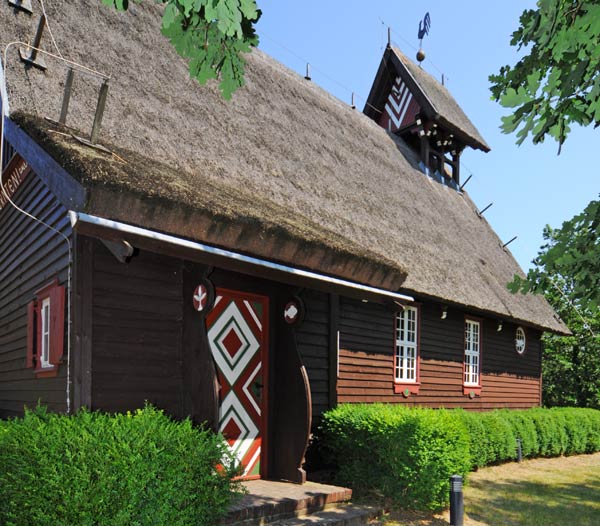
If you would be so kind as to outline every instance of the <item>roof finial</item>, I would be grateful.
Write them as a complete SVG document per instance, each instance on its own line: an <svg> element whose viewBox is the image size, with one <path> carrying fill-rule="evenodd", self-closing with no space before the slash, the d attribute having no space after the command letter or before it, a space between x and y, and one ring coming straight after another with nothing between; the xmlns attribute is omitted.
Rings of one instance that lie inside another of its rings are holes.
<svg viewBox="0 0 600 526"><path fill-rule="evenodd" d="M418 39L419 37L419 49L416 56L420 66L425 57L425 53L422 47L422 43L423 37L429 33L431 22L429 13L428 11L425 15L423 20L419 22Z"/></svg>

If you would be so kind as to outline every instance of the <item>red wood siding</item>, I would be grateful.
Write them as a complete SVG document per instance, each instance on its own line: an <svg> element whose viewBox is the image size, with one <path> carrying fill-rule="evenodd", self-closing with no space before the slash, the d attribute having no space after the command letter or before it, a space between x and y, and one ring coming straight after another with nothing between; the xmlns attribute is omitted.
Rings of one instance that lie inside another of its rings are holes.
<svg viewBox="0 0 600 526"><path fill-rule="evenodd" d="M56 378L37 378L33 369L27 367L28 325L28 304L33 300L35 292L57 278L62 285L66 284L68 268L68 249L64 240L16 211L13 207L8 205L0 211L0 417L5 418L22 414L24 405L35 406L38 400L54 411L66 411L66 365L60 365ZM21 207L47 222L68 236L72 233L66 211L49 190L34 174L29 174L12 198Z"/></svg>
<svg viewBox="0 0 600 526"><path fill-rule="evenodd" d="M378 305L346 300L342 302L342 328L338 385L338 402L384 402L433 407L462 407L481 410L499 407L525 408L540 404L540 348L539 332L527 330L527 351L520 357L514 349L514 337L516 326L505 322L502 332L497 332L497 320L482 319L482 387L481 396L471 399L463 394L464 313L450 308L446 320L440 320L441 309L439 305L424 303L422 309L420 378L421 382L419 394L406 398L401 394L395 394L393 387L393 313Z"/></svg>

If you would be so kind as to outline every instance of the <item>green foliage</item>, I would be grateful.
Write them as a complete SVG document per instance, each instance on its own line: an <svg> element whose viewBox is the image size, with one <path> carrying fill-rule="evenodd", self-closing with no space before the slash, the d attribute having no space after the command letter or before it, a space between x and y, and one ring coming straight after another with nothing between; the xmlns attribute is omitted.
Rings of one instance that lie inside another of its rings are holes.
<svg viewBox="0 0 600 526"><path fill-rule="evenodd" d="M521 439L523 456L531 458L543 456L550 457L600 451L600 411L580 408L564 408L516 410L498 410L480 413L457 410L435 410L412 408L389 404L355 405L345 404L325 413L321 426L323 455L337 466L337 481L351 486L358 496L376 495L404 508L429 509L440 509L448 504L449 477L454 474L466 475L467 471L488 465L515 461L517 456L517 438Z"/></svg>
<svg viewBox="0 0 600 526"><path fill-rule="evenodd" d="M537 8L524 11L520 18L520 27L512 34L511 45L527 49L527 53L512 67L508 65L501 68L498 74L490 76L492 96L505 107L514 109L513 114L503 118L502 130L506 133L517 131L518 145L530 134L534 143L543 142L548 134L563 145L573 123L598 126L600 122L600 76L598 66L600 58L600 0L538 0Z"/></svg>
<svg viewBox="0 0 600 526"><path fill-rule="evenodd" d="M572 336L564 337L553 335L544 335L544 354L542 364L544 381L543 404L550 406L575 406L600 408L600 341L597 335L600 331L600 201L594 200L580 213L556 230L547 226L544 232L545 243L541 248L526 279L516 275L508 287L513 292L542 292L572 332Z"/></svg>
<svg viewBox="0 0 600 526"><path fill-rule="evenodd" d="M154 0L165 5L162 22L162 31L182 57L189 60L189 74L203 84L210 79L220 79L219 87L225 99L230 99L233 92L244 84L244 73L245 61L242 54L249 52L251 48L258 45L258 39L253 26L260 18L261 12L257 7L255 0ZM129 0L101 0L105 5L113 6L118 10L128 10ZM138 4L142 0L133 0Z"/></svg>
<svg viewBox="0 0 600 526"><path fill-rule="evenodd" d="M512 292L538 292L555 291L554 280L562 279L566 295L577 301L583 307L599 307L600 300L600 201L594 200L587 205L583 212L564 222L561 228L556 229L546 226L543 234L545 243L534 261L535 267L530 270L526 279L516 276L509 287Z"/></svg>
<svg viewBox="0 0 600 526"><path fill-rule="evenodd" d="M472 468L477 468L504 462L515 457L516 437L512 427L505 417L499 412L477 413L468 412L460 410L455 413L463 422L469 432Z"/></svg>
<svg viewBox="0 0 600 526"><path fill-rule="evenodd" d="M373 493L393 501L398 505L423 509L440 509L446 505L449 491L449 477L454 474L464 475L470 468L467 431L461 422L453 417L450 411L421 409L407 409L400 406L374 404L370 405L342 405L324 415L322 425L323 439L326 457L338 466L338 482L352 486L357 495Z"/></svg>
<svg viewBox="0 0 600 526"><path fill-rule="evenodd" d="M147 407L132 414L112 415L82 411L71 417L47 413L44 408L26 412L25 417L0 424L0 524L8 526L44 526L71 525L86 526L207 525L214 525L225 512L235 486L231 481L231 472L216 467L230 456L222 439L213 433L193 427L190 421L174 422L153 407Z"/></svg>

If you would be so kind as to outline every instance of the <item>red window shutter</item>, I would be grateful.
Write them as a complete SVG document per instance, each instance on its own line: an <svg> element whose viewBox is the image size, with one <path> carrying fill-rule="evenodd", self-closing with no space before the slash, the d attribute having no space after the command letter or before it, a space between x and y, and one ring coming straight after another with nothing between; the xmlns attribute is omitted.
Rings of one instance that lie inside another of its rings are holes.
<svg viewBox="0 0 600 526"><path fill-rule="evenodd" d="M49 362L54 365L58 365L62 359L64 344L64 320L65 298L65 289L62 285L51 288L48 295L50 300L50 334L49 357Z"/></svg>
<svg viewBox="0 0 600 526"><path fill-rule="evenodd" d="M37 328L36 319L36 301L31 301L27 306L27 341L26 364L26 368L34 368L34 362L36 343Z"/></svg>

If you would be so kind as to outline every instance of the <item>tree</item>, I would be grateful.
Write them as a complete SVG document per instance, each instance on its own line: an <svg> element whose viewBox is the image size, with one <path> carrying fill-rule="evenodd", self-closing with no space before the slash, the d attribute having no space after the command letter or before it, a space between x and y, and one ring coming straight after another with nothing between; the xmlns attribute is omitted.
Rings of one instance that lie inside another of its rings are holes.
<svg viewBox="0 0 600 526"><path fill-rule="evenodd" d="M554 276L554 287L544 295L572 331L572 335L567 337L550 334L543 335L543 356L542 363L543 385L543 404L549 406L574 406L600 408L600 336L600 312L595 308L585 307L572 299L573 281Z"/></svg>
<svg viewBox="0 0 600 526"><path fill-rule="evenodd" d="M220 79L219 87L225 99L229 99L234 91L244 85L244 71L245 61L242 54L249 52L251 48L258 45L258 39L254 27L261 15L255 0L154 0L165 5L162 21L162 32L170 41L179 55L189 60L189 74L203 84L210 79ZM102 0L103 4L114 7L121 11L128 10L130 0ZM143 0L134 0L137 4Z"/></svg>
<svg viewBox="0 0 600 526"><path fill-rule="evenodd" d="M526 278L515 276L513 282L508 285L511 292L523 292L546 293L554 289L554 280L558 278L569 281L569 295L581 308L597 309L600 305L600 201L592 200L582 212L563 224L561 228L556 229L546 226L543 234L545 242L533 263L535 268L530 269Z"/></svg>
<svg viewBox="0 0 600 526"><path fill-rule="evenodd" d="M571 405L600 408L600 311L598 307L600 300L600 256L599 252L600 214L600 201L592 201L581 214L566 222L559 229L545 228L544 233L545 242L526 278L516 276L508 286L512 292L536 292L544 295L572 332L571 336L544 335L543 340L543 400L545 405Z"/></svg>
<svg viewBox="0 0 600 526"><path fill-rule="evenodd" d="M534 261L534 266L528 273L526 279L516 275L508 287L513 292L525 292L543 293L547 299L572 332L572 336L545 335L543 339L543 400L546 405L574 405L586 407L600 407L600 286L600 201L594 200L580 213L557 229L546 226L543 234L545 242Z"/></svg>
<svg viewBox="0 0 600 526"><path fill-rule="evenodd" d="M559 142L559 153L573 123L598 126L600 121L600 0L538 0L536 9L524 11L520 19L520 28L512 35L511 45L529 51L514 67L504 66L498 74L490 76L492 94L504 107L513 108L513 113L503 118L502 130L506 133L517 132L517 143L521 144L530 134L534 144L542 142L548 134ZM508 287L513 293L542 292L572 332L572 336L564 337L553 335L544 335L543 376L544 403L548 405L570 405L600 407L600 298L600 201L593 200L583 211L557 229L547 226L544 231L544 243L525 279L516 275Z"/></svg>
<svg viewBox="0 0 600 526"><path fill-rule="evenodd" d="M510 43L520 49L527 49L528 53L512 67L508 65L501 68L498 74L490 76L492 96L503 106L514 109L512 114L503 118L502 131L507 134L517 131L517 144L521 144L531 133L533 144L543 142L548 134L559 142L559 152L570 130L570 124L575 123L586 126L592 124L597 127L600 123L600 0L538 0L537 9L525 10L520 17L520 27L514 32Z"/></svg>

